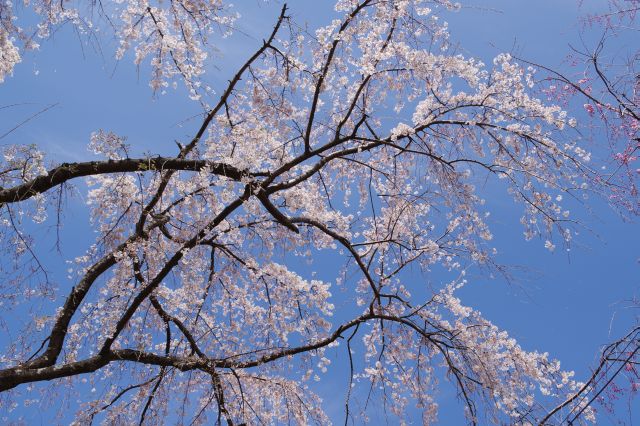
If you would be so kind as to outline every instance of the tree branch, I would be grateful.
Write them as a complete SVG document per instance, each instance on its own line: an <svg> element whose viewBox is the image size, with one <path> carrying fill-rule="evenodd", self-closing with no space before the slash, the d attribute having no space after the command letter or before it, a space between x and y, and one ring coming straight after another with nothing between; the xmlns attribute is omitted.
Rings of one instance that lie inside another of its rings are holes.
<svg viewBox="0 0 640 426"><path fill-rule="evenodd" d="M175 171L200 171L208 167L213 174L226 177L233 180L239 181L244 177L266 176L266 173L254 173L239 169L233 166L222 163L203 160L191 160L176 158L155 157L149 158L128 159L71 163L66 163L52 169L45 175L42 175L15 187L0 190L0 204L17 202L25 200L75 178L105 174L170 170Z"/></svg>

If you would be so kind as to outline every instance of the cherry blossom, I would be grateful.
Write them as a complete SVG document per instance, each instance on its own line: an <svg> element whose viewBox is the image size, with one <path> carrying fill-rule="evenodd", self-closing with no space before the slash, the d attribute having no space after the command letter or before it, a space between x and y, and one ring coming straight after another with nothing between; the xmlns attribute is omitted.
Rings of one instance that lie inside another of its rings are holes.
<svg viewBox="0 0 640 426"><path fill-rule="evenodd" d="M120 43L115 57L123 60L131 49L136 63L151 62L150 86L158 91L179 79L186 84L186 93L204 106L203 120L173 156L137 155L123 135L97 129L87 144L103 160L57 164L33 147L8 146L3 153L1 178L2 236L6 251L30 264L46 284L34 286L17 268L5 272L16 279L1 287L3 310L16 311L43 303L45 315L32 316L0 359L0 404L8 406L40 381L54 381L78 392L77 423L164 422L170 410L193 424L329 423L313 384L332 368L330 354L339 351L348 355L350 370L345 406L346 421L368 415L357 402L363 389L401 422L409 408L419 407L425 425L438 421L438 388L452 385L463 402L469 422L533 424L575 409L594 422L594 411L575 395L591 385L579 382L547 353L525 350L515 340L457 297L469 265L491 267L494 250L481 181L500 179L515 202L521 204L524 239L539 237L541 250L571 241L572 219L564 200L585 192L595 181L589 150L567 130L577 123L563 108L536 97L535 70L503 52L489 64L455 53L442 15L461 6L446 0L340 0L334 8L342 17L312 32L294 24L285 5L270 34L217 94L200 90L213 32L227 29L236 16L222 0L153 2L132 0L108 3L36 2L30 7L43 18L37 34L44 38L52 27L67 22L84 30L110 27ZM67 184L82 177L90 187L84 197L97 238L81 257L63 259L69 267L68 282L49 283L34 251L38 241L27 231L54 214ZM429 287L426 276L437 267L449 271L452 281ZM322 255L331 260L334 277L318 279ZM15 25L0 41L9 47L25 33ZM7 75L19 59L15 54L0 70Z"/></svg>

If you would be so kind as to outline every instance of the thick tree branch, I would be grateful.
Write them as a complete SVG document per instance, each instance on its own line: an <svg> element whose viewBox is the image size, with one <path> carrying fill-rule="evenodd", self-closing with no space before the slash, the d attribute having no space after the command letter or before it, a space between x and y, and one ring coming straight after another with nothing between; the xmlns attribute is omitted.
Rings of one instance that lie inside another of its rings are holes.
<svg viewBox="0 0 640 426"><path fill-rule="evenodd" d="M210 169L211 173L234 180L239 181L243 178L248 178L260 176L266 176L266 173L254 173L238 169L227 164L202 160L190 160L178 158L153 157L153 158L124 159L120 160L81 162L77 163L66 163L52 169L45 175L40 176L15 187L0 190L0 204L17 202L25 200L75 178L105 174L154 171L200 171L206 168Z"/></svg>

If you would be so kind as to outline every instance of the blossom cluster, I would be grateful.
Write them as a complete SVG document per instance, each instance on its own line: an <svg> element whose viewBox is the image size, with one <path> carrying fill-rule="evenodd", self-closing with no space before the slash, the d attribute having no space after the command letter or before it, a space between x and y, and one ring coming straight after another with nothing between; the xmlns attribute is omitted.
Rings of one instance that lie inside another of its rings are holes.
<svg viewBox="0 0 640 426"><path fill-rule="evenodd" d="M221 93L220 100L198 92L212 28L231 24L233 16L221 0L156 2L129 0L111 4L103 13L112 17L120 43L119 59L133 48L136 64L151 57L151 86L158 91L179 75L186 82L188 95L215 106L206 109L202 125L173 158L136 159L123 137L103 130L93 134L88 148L105 159L89 165L87 204L97 239L84 255L74 259L68 285L61 286L63 304L31 333L33 342L13 349L0 372L21 381L13 364L64 371L90 364L96 389L77 410L80 423L101 416L107 424L137 418L162 422L163 410L173 409L176 393L185 401L179 416L188 417L186 406L195 407L193 424L224 417L230 423L328 422L312 383L333 367L330 357L345 348L351 365L346 407L369 386L393 415L403 420L412 402L423 411L424 424L437 422L439 381L449 380L461 396L469 419L476 424L482 413L505 422L534 422L546 414L540 400L567 401L580 386L545 353L525 351L512 338L453 295L458 285L426 284L434 270L460 275L469 266L490 268L495 250L483 184L494 177L523 208L524 238L542 237L546 249L554 250L553 237L568 243L572 237L564 196L588 189L590 155L581 142L567 136L567 127L575 124L565 111L534 96L534 70L501 53L489 64L457 53L450 47L448 27L441 17L460 6L447 0L340 0L335 7L342 17L310 34L291 24L284 9L273 31ZM10 148L3 162L3 186L31 185L43 173L40 157L24 149ZM39 2L36 9L52 26L66 20L89 29L87 18L69 3ZM39 338L48 340L46 353L26 362ZM30 193L15 191L18 208ZM6 219L7 234L20 231ZM69 176L79 164L62 167ZM45 188L38 197L53 197Z"/></svg>

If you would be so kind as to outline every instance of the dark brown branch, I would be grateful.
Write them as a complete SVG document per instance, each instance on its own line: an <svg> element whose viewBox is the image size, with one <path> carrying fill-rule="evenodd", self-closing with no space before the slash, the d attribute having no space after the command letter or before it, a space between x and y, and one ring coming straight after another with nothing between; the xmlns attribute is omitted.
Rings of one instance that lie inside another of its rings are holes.
<svg viewBox="0 0 640 426"><path fill-rule="evenodd" d="M376 298L379 299L380 295L379 291L372 277L358 252L353 247L348 239L340 235L323 224L313 219L304 217L291 218L291 221L295 223L302 223L310 225L318 229L324 233L330 236L343 245L351 254L354 258L369 284Z"/></svg>
<svg viewBox="0 0 640 426"><path fill-rule="evenodd" d="M95 411L91 415L91 420L96 415L101 412L107 409L111 406L127 393L132 390L134 390L148 385L158 379L160 375L158 375L144 382L129 386L121 390L111 401Z"/></svg>
<svg viewBox="0 0 640 426"><path fill-rule="evenodd" d="M276 220L278 222L292 231L299 234L299 229L293 224L289 218L285 215L275 206L271 202L266 194L262 191L255 194L257 199L262 203L265 208Z"/></svg>
<svg viewBox="0 0 640 426"><path fill-rule="evenodd" d="M341 325L330 335L320 340L299 346L280 350L249 361L235 361L230 358L224 359L214 359L197 356L178 357L167 354L163 355L131 349L102 350L99 354L81 361L73 362L66 364L41 368L16 368L0 371L0 392L11 389L21 384L56 379L94 372L112 362L126 361L163 367L171 367L184 372L198 370L211 374L216 368L233 369L245 369L255 367L297 354L311 351L324 347L341 338L344 332L372 319L381 319L394 322L409 327L438 347L442 351L449 347L446 343L432 337L439 334L436 329L432 332L419 327L414 323L405 318L383 314L368 312Z"/></svg>
<svg viewBox="0 0 640 426"><path fill-rule="evenodd" d="M340 37L336 37L333 42L329 51L322 70L317 80L308 120L304 136L305 152L310 152L311 150L310 138L316 112L320 95L322 91L322 86L327 75L338 45L340 41ZM342 24L338 31L338 35L345 31L351 22L363 8L367 6L372 1L368 0L365 0L352 11Z"/></svg>
<svg viewBox="0 0 640 426"><path fill-rule="evenodd" d="M223 163L212 162L205 160L189 160L178 158L155 157L153 158L146 158L83 162L77 163L66 163L52 169L45 175L40 176L15 187L0 190L0 204L17 202L25 200L72 179L80 177L99 175L103 174L168 170L175 171L200 171L208 167L213 174L240 181L243 177L265 176L265 173L251 173Z"/></svg>
<svg viewBox="0 0 640 426"><path fill-rule="evenodd" d="M187 339L189 343L191 348L192 354L194 353L203 358L205 357L204 353L200 350L197 344L195 339L184 323L174 316L171 315L164 310L157 298L152 294L149 299L161 318L166 322L173 322L183 334Z"/></svg>
<svg viewBox="0 0 640 426"><path fill-rule="evenodd" d="M180 158L185 158L188 153L194 148L201 139L210 123L224 105L225 106L237 83L241 80L242 76L254 61L261 57L270 46L279 30L282 23L286 17L287 4L284 4L278 19L269 38L263 44L242 66L230 81L225 91L224 91L215 107L208 112L200 128L190 143L181 150Z"/></svg>
<svg viewBox="0 0 640 426"><path fill-rule="evenodd" d="M60 366L52 366L40 368L15 368L4 370L0 370L0 392L11 389L23 383L28 383L49 380L77 375L96 371L109 363L110 358L97 355L84 360L67 364Z"/></svg>
<svg viewBox="0 0 640 426"><path fill-rule="evenodd" d="M118 246L110 253L106 255L89 268L77 285L73 287L54 323L52 330L48 338L49 342L46 350L43 354L19 367L23 368L40 368L54 365L62 349L70 321L89 291L94 282L104 273L117 263L115 254L125 249L127 245L137 240L138 235L133 235Z"/></svg>
<svg viewBox="0 0 640 426"><path fill-rule="evenodd" d="M585 398L589 391L595 388L598 377L603 370L609 363L608 354L613 352L624 342L631 338L634 334L640 333L640 326L636 327L623 337L605 348L599 364L590 377L577 392L555 407L551 410L540 420L539 425L542 426L558 412L573 403L575 400ZM640 348L637 344L633 352L629 351L632 355L628 356L622 360L613 362L621 362L623 367ZM589 406L593 399L583 407L578 415L587 407ZM607 387L607 385L602 386L598 394ZM611 380L616 377L617 372L609 379ZM575 408L570 411L570 416Z"/></svg>
<svg viewBox="0 0 640 426"><path fill-rule="evenodd" d="M206 226L190 239L166 262L164 266L156 276L145 285L132 301L117 323L113 334L106 339L99 353L105 354L109 352L112 345L127 324L138 308L143 302L178 264L186 252L188 250L194 247L205 238L208 232L217 226L233 212L241 206L251 196L250 186L247 185L243 194L227 206Z"/></svg>

